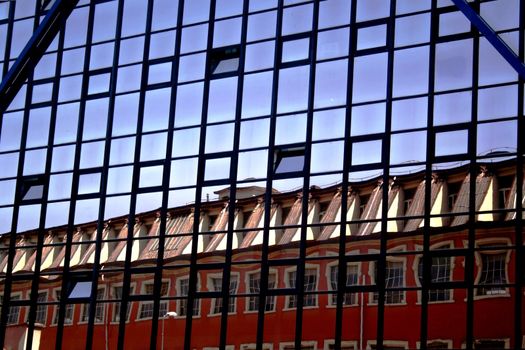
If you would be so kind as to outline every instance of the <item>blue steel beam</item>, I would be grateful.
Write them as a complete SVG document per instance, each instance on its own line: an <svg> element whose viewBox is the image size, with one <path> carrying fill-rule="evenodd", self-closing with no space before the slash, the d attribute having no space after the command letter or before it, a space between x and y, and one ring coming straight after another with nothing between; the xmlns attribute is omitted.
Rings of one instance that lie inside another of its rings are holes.
<svg viewBox="0 0 525 350"><path fill-rule="evenodd" d="M43 55L77 4L79 0L56 0L55 2L24 48L19 56L0 84L0 115L6 110Z"/></svg>
<svg viewBox="0 0 525 350"><path fill-rule="evenodd" d="M466 0L451 0L456 6L478 30L483 35L508 63L512 66L522 79L525 79L525 66L516 53L501 39L484 19L468 4Z"/></svg>

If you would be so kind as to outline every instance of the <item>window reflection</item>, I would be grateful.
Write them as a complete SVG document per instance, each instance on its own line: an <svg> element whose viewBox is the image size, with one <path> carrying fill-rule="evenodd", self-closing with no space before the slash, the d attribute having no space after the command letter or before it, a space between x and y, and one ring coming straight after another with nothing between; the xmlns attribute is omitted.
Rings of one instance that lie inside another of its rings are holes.
<svg viewBox="0 0 525 350"><path fill-rule="evenodd" d="M309 74L310 66L300 66L302 67L297 67L285 69L281 69L279 73L278 102L277 109L278 113L284 113L302 110L306 109L307 106Z"/></svg>

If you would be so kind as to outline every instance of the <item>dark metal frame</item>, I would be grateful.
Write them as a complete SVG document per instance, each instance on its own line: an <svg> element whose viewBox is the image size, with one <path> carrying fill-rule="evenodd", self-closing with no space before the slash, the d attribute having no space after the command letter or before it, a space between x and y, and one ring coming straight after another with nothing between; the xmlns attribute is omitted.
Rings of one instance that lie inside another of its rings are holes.
<svg viewBox="0 0 525 350"><path fill-rule="evenodd" d="M308 60L286 64L281 63L282 43L290 38L304 38L304 34L283 37L280 32L283 20L284 0L278 0L277 13L269 137L265 196L264 235L262 246L259 301L275 295L296 295L295 347L300 348L303 335L304 277L306 262L306 241L311 160L317 49L318 17L321 1L313 1L313 19ZM517 179L516 202L522 204L523 194L523 118L525 64L525 10L520 13L519 55L514 53L478 13L480 2L469 4L464 0L452 0L473 25L471 32L444 39L438 38L440 10L436 0L431 1L431 36L429 42L429 74L427 131L425 174L425 213L431 213L431 183L434 163L459 159L469 161L470 188L469 207L474 208L479 159L476 151L479 49L480 37L474 29L479 31L519 74L518 91ZM242 21L238 71L214 75L209 57L205 74L200 134L191 254L184 348L192 349L192 327L194 300L211 297L222 298L222 309L219 348L224 349L227 343L229 288L232 263L231 254L226 254L224 262L204 265L198 264L197 247L199 236L199 218L205 210L202 199L202 190L205 185L230 184L227 242L226 252L232 251L236 208L237 169L239 150L245 58L249 1L243 0ZM394 255L386 250L389 236L381 234L379 254L351 257L345 255L349 171L383 169L381 232L387 232L388 194L390 175L390 135L394 134L390 118L386 118L385 134L351 137L349 127L345 131L344 163L342 172L341 215L338 262L339 269L335 324L335 348L340 349L343 330L343 301L346 293L367 291L378 292L377 347L383 348L385 308L385 272L387 257ZM131 301L153 301L153 314L149 348L158 348L158 321L166 315L160 315L161 289L164 261L172 146L179 60L174 58L170 83L160 85L172 88L165 160L152 163L164 166L162 187L156 189L162 192L158 253L154 268L134 268L131 264L137 198L137 194L151 191L138 189L140 168L147 163L140 160L143 119L138 117L133 165L132 187L126 238L112 241L126 241L126 257L123 268L113 270L123 272L124 277L120 312L118 349L125 349L126 315ZM421 349L427 349L429 290L433 288L466 288L467 295L466 347L470 350L474 346L475 295L474 270L476 246L476 211L469 210L468 247L464 249L430 251L430 215L424 215L423 276L421 291ZM296 64L308 64L310 69L308 91L307 124L303 171L283 174L275 174L273 154L282 148L275 145L277 102L280 69ZM464 37L473 39L472 103L471 122L447 127L434 127L435 65L436 43ZM52 41L58 36L58 52L63 51L65 22L78 1L57 0L39 26L35 16L35 33L10 71L4 66L4 78L0 86L0 113L4 112L28 78L26 105L31 105L32 85L32 71ZM355 57L378 52L388 53L386 115L391 115L393 101L394 41L396 18L396 0L391 0L389 18L356 23L357 0L350 0L352 5L350 28L350 53L348 63L345 125L350 125L352 118L352 80ZM269 243L273 180L303 177L299 253L298 259L269 260ZM39 235L36 248L35 270L31 277L13 276L13 263L16 252L17 224L22 198L16 195L8 252L9 256L0 322L0 345L4 344L9 306L29 306L27 348L32 345L37 303L44 235ZM95 7L99 2L90 3L85 59L76 144L72 191L65 247L65 258L57 327L56 350L62 347L64 321L70 283L86 272L72 271L70 264L76 202L84 196L76 194L80 177L85 171L79 169L86 100L97 97L88 94L89 66ZM207 154L205 150L208 98L211 79L238 75L233 146L232 152ZM101 271L100 253L105 229L104 216L115 100L124 4L124 0L117 0L118 8L113 67L102 71L111 72L108 115L103 165L101 169L101 193L84 198L100 198L95 244L95 262L89 274L92 282L91 296L95 296ZM516 344L522 340L522 311L523 269L523 210L520 206L516 211L516 230L514 250L516 259L514 337ZM458 256L466 258L466 281L434 284L431 280L431 264L433 256ZM435 157L435 133L459 128L469 132L468 153L451 157ZM346 286L347 262L354 261L376 261L378 273L376 286ZM382 140L381 162L362 166L351 166L352 142ZM386 47L357 51L357 31L364 26L382 23L387 25ZM138 116L144 113L149 63L155 60L149 60L150 35L152 31L153 1L148 2ZM288 290L268 289L270 266L292 265L297 269L296 288ZM229 179L205 181L205 161L218 156L230 157ZM222 292L199 292L196 287L200 270L222 270ZM154 292L152 296L129 295L133 272L154 274ZM12 283L19 279L32 280L30 301L11 302L10 298ZM110 302L93 297L74 302L89 302L89 318L86 339L86 349L92 349L96 304ZM52 100L48 103L52 109L48 145L53 144L60 78L54 78L49 81L54 82ZM22 139L16 182L22 183L25 146L30 109L25 109ZM184 0L180 0L178 6L177 29L174 57L180 57L183 26ZM265 302L259 302L257 329L257 350L262 350L264 341L265 315ZM206 53L217 51L213 47L215 1L211 0ZM9 11L7 46L4 62L8 62L14 22L14 4ZM45 173L43 198L47 198L53 147L48 147ZM44 231L47 203L43 201L38 230ZM60 77L62 55L58 53L55 74ZM43 10L37 5L36 14Z"/></svg>

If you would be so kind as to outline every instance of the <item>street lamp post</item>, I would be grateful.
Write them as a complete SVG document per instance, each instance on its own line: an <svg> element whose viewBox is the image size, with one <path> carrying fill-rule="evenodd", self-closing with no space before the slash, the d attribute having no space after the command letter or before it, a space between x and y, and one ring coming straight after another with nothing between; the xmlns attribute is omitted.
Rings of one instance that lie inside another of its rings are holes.
<svg viewBox="0 0 525 350"><path fill-rule="evenodd" d="M162 318L162 324L161 343L161 350L164 350L164 322L166 318L173 318L177 317L177 313L173 311L168 311Z"/></svg>

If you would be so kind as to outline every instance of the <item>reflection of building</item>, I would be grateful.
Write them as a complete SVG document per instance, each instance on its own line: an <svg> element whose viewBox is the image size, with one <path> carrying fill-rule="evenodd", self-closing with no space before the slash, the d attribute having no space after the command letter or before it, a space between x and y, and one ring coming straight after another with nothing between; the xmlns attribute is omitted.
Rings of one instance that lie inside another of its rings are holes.
<svg viewBox="0 0 525 350"><path fill-rule="evenodd" d="M0 0L0 291L0 347L28 348L117 348L251 349L332 348L453 347L460 348L518 348L523 342L524 307L523 182L525 79L525 2L516 0L155 0Z"/></svg>
<svg viewBox="0 0 525 350"><path fill-rule="evenodd" d="M516 193L514 167L508 162L481 167L475 183L477 216L475 228L474 305L476 317L474 324L475 349L509 349L518 346L514 341L515 283L514 217L513 211ZM432 252L429 278L434 288L430 288L428 300L428 348L459 348L465 344L466 302L468 290L460 284L465 281L465 250L468 240L467 201L470 185L469 177L465 167L435 172L431 183L432 227L429 244ZM421 173L395 178L389 184L389 230L385 273L384 344L387 349L413 349L419 345L420 333L423 237L421 227L425 188ZM376 282L380 245L379 222L369 221L380 218L382 181L373 180L352 184L348 199L348 218L346 246L346 292L342 294L344 324L342 338L342 349L375 348L378 296ZM341 187L334 186L326 188L313 188L308 203L308 220L303 308L303 349L333 349L333 323L336 311L339 267L338 254L341 207ZM295 293L297 266L285 262L298 256L302 199L299 192L275 193L272 198L270 241L268 287L270 291L263 308L266 322L264 349L293 349L295 312L298 300ZM228 304L228 323L231 328L227 344L236 349L254 349L260 299L263 197L259 195L239 199L235 220ZM188 306L190 233L194 218L192 205L170 209L167 225L165 248L165 269L162 276L160 314L176 310L178 318L165 320L167 345L181 349ZM121 306L123 282L122 266L126 249L127 223L125 217L107 220L103 233L101 260L103 264L96 297L94 348L116 347ZM126 349L144 349L150 341L142 336L149 330L153 307L153 274L147 269L158 255L159 213L149 212L138 216L134 225L132 264L137 270L131 278L131 295L143 295L142 301L130 301L126 314L127 324ZM64 257L64 247L51 245L64 239L64 230L60 227L47 232L42 260L42 279L39 290L36 320L40 330L40 349L54 349L61 283L60 276L45 277L47 272L60 271ZM198 265L224 262L228 207L226 198L207 203L200 220ZM219 295L194 299L192 348L216 348L224 299ZM70 288L64 324L64 348L78 348L85 342L89 306L81 300L90 294L89 279L80 279ZM79 276L90 271L95 252L93 240L96 226L92 223L79 226L73 237L72 267ZM34 267L36 231L20 236L15 263L15 276L32 271ZM8 346L14 346L24 339L26 307L13 307L9 313ZM223 286L221 269L200 269L196 290L200 292L220 292ZM16 300L28 299L29 285L15 282L12 296ZM5 270L5 256L0 267Z"/></svg>

